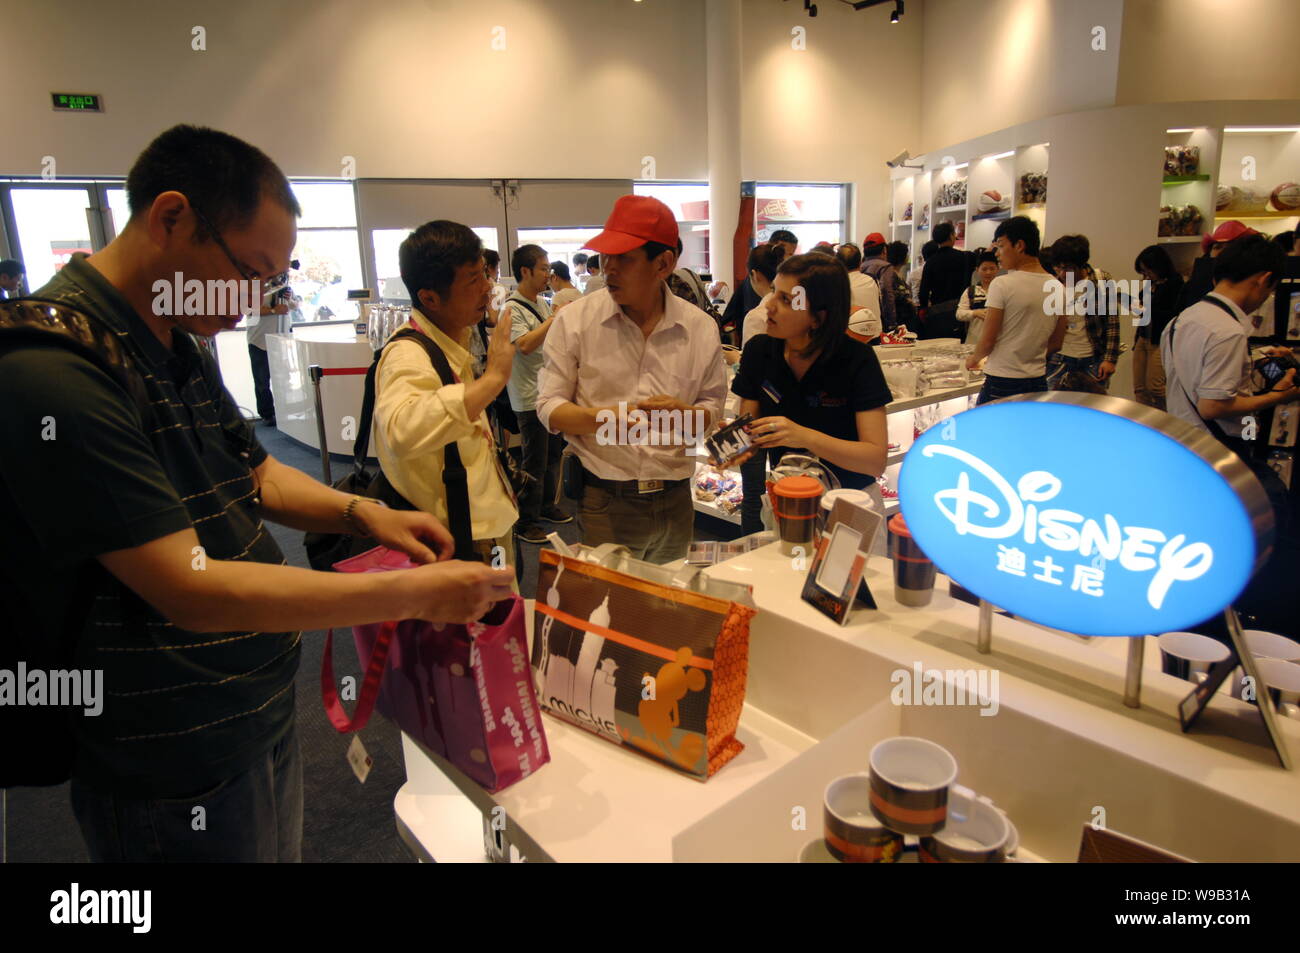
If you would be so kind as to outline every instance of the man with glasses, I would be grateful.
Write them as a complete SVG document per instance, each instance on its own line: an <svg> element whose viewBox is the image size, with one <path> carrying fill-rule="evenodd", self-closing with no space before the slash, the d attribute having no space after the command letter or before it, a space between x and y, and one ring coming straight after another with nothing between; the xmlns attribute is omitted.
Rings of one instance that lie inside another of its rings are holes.
<svg viewBox="0 0 1300 953"><path fill-rule="evenodd" d="M294 721L294 687L303 631L392 619L469 622L511 591L513 573L451 560L451 534L428 513L391 511L369 500L340 493L267 455L224 387L214 363L191 341L234 328L241 319L239 300L288 270L300 208L283 174L261 150L216 130L179 125L158 136L134 163L126 181L132 218L113 242L92 256L76 255L37 295L71 310L62 325L96 334L95 347L77 350L49 327L60 310L7 301L0 310L0 532L7 544L0 548L0 667L102 672L102 710L0 707L0 733L8 745L0 783L57 783L71 776L72 804L93 861L299 860L302 828L302 772ZM344 575L289 567L263 519L302 530L367 536L424 564L403 573ZM208 295L187 296L192 286L223 292L217 306ZM186 296L177 310L174 282L184 280ZM124 353L125 368L102 356Z"/></svg>

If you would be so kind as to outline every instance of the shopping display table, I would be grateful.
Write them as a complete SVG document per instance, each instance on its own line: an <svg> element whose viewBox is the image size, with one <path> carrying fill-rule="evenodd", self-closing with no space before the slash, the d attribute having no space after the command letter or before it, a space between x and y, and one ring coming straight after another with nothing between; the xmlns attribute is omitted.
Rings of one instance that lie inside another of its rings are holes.
<svg viewBox="0 0 1300 953"><path fill-rule="evenodd" d="M483 860L482 816L505 816L506 838L526 861L791 861L810 839L821 836L821 793L833 777L866 769L867 753L877 741L900 734L926 737L948 747L959 763L959 781L992 798L1019 827L1024 860L1075 861L1083 826L1093 822L1199 861L1293 861L1300 857L1300 775L1282 770L1265 744L1262 724L1251 706L1225 696L1216 699L1190 734L1180 731L1175 706L1192 686L1160 672L1155 646L1147 646L1142 709L1127 709L1122 702L1127 639L1082 639L997 615L991 655L975 651L977 607L952 599L940 575L932 604L922 610L902 607L893 598L891 562L872 557L865 573L880 608L856 610L845 627L835 625L797 597L805 576L773 544L707 570L719 577L752 585L759 612L752 623L747 701L738 734L746 750L704 784L548 716L546 726L552 761L532 776L493 796L403 735L408 779L395 800L399 832L425 860ZM890 694L919 667L951 682L968 670L996 669L996 711L989 704L895 704ZM1283 718L1283 733L1294 746L1300 724Z"/></svg>

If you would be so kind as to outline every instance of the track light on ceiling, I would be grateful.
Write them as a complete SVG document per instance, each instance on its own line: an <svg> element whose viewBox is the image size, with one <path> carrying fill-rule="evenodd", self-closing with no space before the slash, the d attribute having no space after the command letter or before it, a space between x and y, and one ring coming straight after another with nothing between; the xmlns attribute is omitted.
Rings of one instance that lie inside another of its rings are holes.
<svg viewBox="0 0 1300 953"><path fill-rule="evenodd" d="M904 0L896 0L895 10L891 12L890 20L891 24L898 24L904 11Z"/></svg>

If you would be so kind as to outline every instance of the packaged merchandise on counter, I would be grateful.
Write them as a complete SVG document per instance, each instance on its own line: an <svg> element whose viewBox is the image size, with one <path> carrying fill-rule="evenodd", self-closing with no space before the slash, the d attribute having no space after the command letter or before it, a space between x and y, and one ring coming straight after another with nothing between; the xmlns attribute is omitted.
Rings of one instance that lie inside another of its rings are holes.
<svg viewBox="0 0 1300 953"><path fill-rule="evenodd" d="M541 550L532 661L543 711L617 744L627 746L699 780L707 780L744 748L735 735L745 695L750 620L755 613L748 588L703 576L695 566L674 570L632 559L622 547L607 545L593 550L579 546L580 557L565 557L549 550Z"/></svg>

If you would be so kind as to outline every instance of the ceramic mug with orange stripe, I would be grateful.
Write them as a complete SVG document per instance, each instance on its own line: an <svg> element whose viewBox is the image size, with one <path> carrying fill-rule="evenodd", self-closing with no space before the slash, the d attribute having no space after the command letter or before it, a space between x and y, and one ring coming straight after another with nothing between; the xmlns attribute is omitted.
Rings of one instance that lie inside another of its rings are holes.
<svg viewBox="0 0 1300 953"><path fill-rule="evenodd" d="M872 813L884 825L899 833L925 835L941 830L947 822L949 790L957 777L957 762L945 748L926 739L902 736L879 742L869 755L869 802Z"/></svg>
<svg viewBox="0 0 1300 953"><path fill-rule="evenodd" d="M924 863L962 862L969 863L1004 862L1008 851L1011 828L1008 820L989 800L960 785L952 785L949 820L943 830L920 838L919 859Z"/></svg>
<svg viewBox="0 0 1300 953"><path fill-rule="evenodd" d="M836 778L827 786L824 796L824 838L826 847L830 854L842 862L857 863L892 863L899 861L903 848L903 835L884 827L872 813L870 807L870 777L865 772Z"/></svg>

